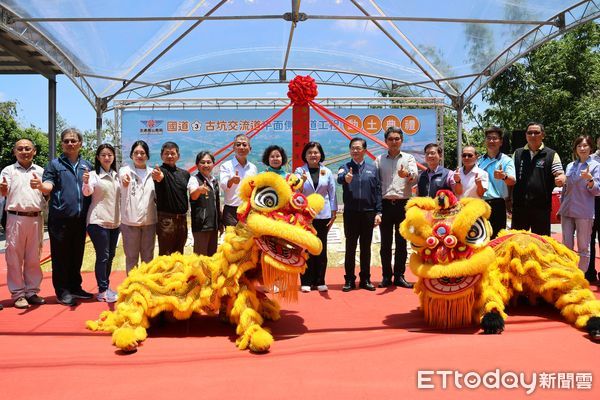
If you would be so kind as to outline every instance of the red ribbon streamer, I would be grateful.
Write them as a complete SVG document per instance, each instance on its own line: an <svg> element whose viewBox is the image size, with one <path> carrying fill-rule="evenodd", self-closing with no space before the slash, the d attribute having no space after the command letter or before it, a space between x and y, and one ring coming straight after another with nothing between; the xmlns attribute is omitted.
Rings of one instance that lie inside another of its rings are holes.
<svg viewBox="0 0 600 400"><path fill-rule="evenodd" d="M377 138L373 135L360 128L347 120L338 115L332 111L317 103L312 101L308 103L316 110L320 109L331 116L339 120L362 134L368 138L382 146L387 149L388 148L387 144L383 141Z"/></svg>
<svg viewBox="0 0 600 400"><path fill-rule="evenodd" d="M328 116L320 109L316 108L312 108L336 129L343 135L348 139L351 140L352 138L350 135L332 121L329 116ZM373 160L376 158L371 152L367 150L366 152L369 157Z"/></svg>

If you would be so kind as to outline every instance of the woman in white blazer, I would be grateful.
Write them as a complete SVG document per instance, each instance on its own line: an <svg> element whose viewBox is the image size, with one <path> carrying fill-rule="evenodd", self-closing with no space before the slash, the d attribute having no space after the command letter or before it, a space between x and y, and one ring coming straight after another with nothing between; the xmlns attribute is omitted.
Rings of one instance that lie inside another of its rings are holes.
<svg viewBox="0 0 600 400"><path fill-rule="evenodd" d="M150 157L149 149L146 142L139 140L132 144L130 155L134 166L124 166L119 171L121 186L121 223L120 227L123 239L123 245L126 258L126 267L127 273L138 264L138 260L147 263L151 261L154 255L157 215L154 182L151 175L152 169L146 164Z"/></svg>
<svg viewBox="0 0 600 400"><path fill-rule="evenodd" d="M317 215L313 221L313 225L322 244L322 252L316 256L310 256L307 262L307 268L305 272L301 277L301 291L308 292L312 289L317 289L321 292L327 291L328 287L325 283L325 276L327 265L327 235L336 217L337 207L337 201L335 187L335 179L330 169L326 167L322 164L325 159L325 154L320 143L316 142L309 142L304 147L302 153L302 159L305 163L303 166L296 169L295 173L304 180L304 184L301 190L303 194L307 196L313 193L321 194L325 200L325 204L323 210Z"/></svg>

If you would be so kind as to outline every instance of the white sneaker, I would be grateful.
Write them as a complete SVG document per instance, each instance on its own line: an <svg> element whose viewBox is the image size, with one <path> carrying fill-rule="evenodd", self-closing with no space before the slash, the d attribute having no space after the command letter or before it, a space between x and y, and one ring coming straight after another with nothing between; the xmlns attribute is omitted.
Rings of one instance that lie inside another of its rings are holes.
<svg viewBox="0 0 600 400"><path fill-rule="evenodd" d="M328 291L328 289L327 285L319 285L317 288L319 292L324 292Z"/></svg>
<svg viewBox="0 0 600 400"><path fill-rule="evenodd" d="M109 293L116 299L118 298L118 292L113 291L111 288L108 288L107 291Z"/></svg>
<svg viewBox="0 0 600 400"><path fill-rule="evenodd" d="M301 286L301 288L300 288L302 292L309 292L311 291L311 287L309 286L303 286L305 285Z"/></svg>
<svg viewBox="0 0 600 400"><path fill-rule="evenodd" d="M117 299L115 295L108 290L107 290L103 292L99 292L96 297L98 301L103 302L112 303L116 302Z"/></svg>

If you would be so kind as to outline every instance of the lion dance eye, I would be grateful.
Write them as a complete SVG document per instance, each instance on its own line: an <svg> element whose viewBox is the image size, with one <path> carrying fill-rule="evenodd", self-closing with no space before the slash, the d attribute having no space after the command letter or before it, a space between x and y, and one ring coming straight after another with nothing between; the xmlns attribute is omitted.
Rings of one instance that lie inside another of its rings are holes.
<svg viewBox="0 0 600 400"><path fill-rule="evenodd" d="M277 206L279 201L278 196L276 190L270 187L265 187L257 190L254 200L255 204L259 207L269 208L273 208Z"/></svg>
<svg viewBox="0 0 600 400"><path fill-rule="evenodd" d="M484 221L482 218L478 218L473 225L467 234L465 241L469 244L474 245L478 245L483 243L488 237Z"/></svg>

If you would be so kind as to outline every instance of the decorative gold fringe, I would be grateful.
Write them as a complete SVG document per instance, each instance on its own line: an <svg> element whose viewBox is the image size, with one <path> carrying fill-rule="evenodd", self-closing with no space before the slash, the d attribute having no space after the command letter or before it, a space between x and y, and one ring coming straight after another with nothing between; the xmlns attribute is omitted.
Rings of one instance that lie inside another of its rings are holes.
<svg viewBox="0 0 600 400"><path fill-rule="evenodd" d="M474 288L470 288L458 297L453 297L445 296L441 297L432 295L429 291L425 290L422 293L422 302L425 318L428 324L436 328L448 329L453 328L459 328L473 325L473 308L475 301Z"/></svg>
<svg viewBox="0 0 600 400"><path fill-rule="evenodd" d="M261 262L262 266L262 270L263 284L268 288L270 292L274 293L275 291L274 287L278 287L277 297L289 301L297 301L299 288L298 278L298 274L285 272L271 266L268 255L263 253Z"/></svg>

